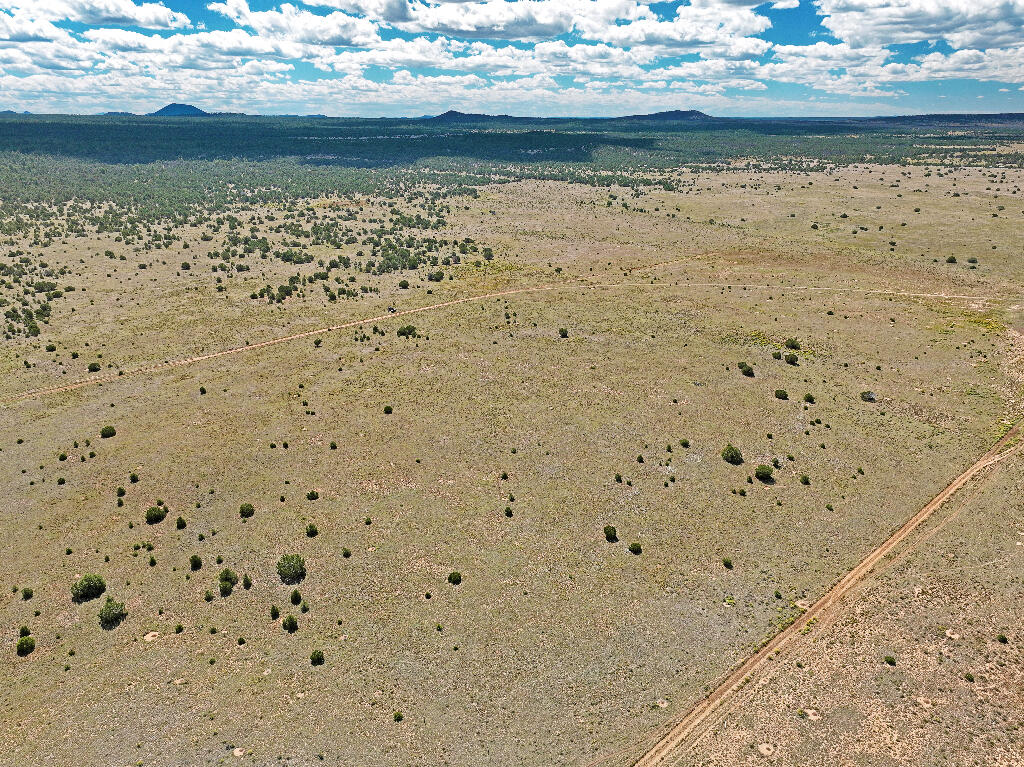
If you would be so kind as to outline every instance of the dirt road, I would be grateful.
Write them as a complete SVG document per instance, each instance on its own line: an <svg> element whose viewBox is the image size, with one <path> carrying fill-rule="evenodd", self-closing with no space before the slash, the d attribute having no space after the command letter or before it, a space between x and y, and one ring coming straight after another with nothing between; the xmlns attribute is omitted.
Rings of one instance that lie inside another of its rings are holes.
<svg viewBox="0 0 1024 767"><path fill-rule="evenodd" d="M799 619L779 633L726 677L717 688L673 724L657 743L631 764L635 767L667 767L685 756L688 747L718 722L716 716L726 708L730 701L754 676L782 654L809 624L839 602L851 589L868 576L879 562L903 542L947 500L979 473L1023 448L1024 440L1006 449L1021 434L1024 422L1016 425L986 453L954 480L883 543L864 558L845 576L804 612Z"/></svg>
<svg viewBox="0 0 1024 767"><path fill-rule="evenodd" d="M624 282L620 283L576 283L523 287L465 297L385 314L357 319L334 325L314 329L206 354L178 359L108 374L94 376L56 385L31 389L6 399L2 405L7 406L32 398L71 391L89 386L114 382L125 377L142 375L186 366L239 353L252 351L287 342L358 326L468 303L516 295L556 291L581 291L595 289L640 288L644 289L680 287L699 288L731 288L741 290L817 291L840 293L852 293L983 301L1010 300L1005 296L957 295L938 293L919 293L878 289L843 287L795 286L773 284L751 284L720 282L688 282L677 285L665 282L655 283ZM677 263L672 261L643 268L654 268Z"/></svg>

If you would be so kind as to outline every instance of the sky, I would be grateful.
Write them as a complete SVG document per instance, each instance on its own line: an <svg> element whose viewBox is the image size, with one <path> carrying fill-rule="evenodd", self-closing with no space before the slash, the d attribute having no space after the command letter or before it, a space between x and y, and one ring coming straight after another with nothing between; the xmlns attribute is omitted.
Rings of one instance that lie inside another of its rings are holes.
<svg viewBox="0 0 1024 767"><path fill-rule="evenodd" d="M151 112L170 102L190 103L209 111L344 116L420 116L449 110L543 116L609 116L691 108L722 116L878 115L941 112L1024 112L1024 0L671 0L167 0L0 0L0 108L46 113Z"/></svg>

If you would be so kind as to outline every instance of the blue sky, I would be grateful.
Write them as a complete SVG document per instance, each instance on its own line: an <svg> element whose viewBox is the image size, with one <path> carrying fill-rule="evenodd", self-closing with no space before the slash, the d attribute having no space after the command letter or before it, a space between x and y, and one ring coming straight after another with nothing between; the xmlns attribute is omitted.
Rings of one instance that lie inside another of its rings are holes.
<svg viewBox="0 0 1024 767"><path fill-rule="evenodd" d="M288 0L0 0L0 108L41 112L153 111L169 101L186 102L214 111L410 116L455 109L530 115L610 115L692 108L720 115L853 115L934 112L1024 112L1024 0L671 0Z"/></svg>

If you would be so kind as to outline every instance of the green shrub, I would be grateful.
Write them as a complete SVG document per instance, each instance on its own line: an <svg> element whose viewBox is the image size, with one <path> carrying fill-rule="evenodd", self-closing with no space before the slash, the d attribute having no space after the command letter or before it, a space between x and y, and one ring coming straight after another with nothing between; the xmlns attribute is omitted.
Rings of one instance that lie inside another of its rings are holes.
<svg viewBox="0 0 1024 767"><path fill-rule="evenodd" d="M103 594L106 588L105 581L101 576L93 574L87 574L71 586L71 593L75 602L83 602L91 600L98 597Z"/></svg>
<svg viewBox="0 0 1024 767"><path fill-rule="evenodd" d="M749 377L754 377L755 373L753 368L745 361L740 361L737 366L744 376Z"/></svg>
<svg viewBox="0 0 1024 767"><path fill-rule="evenodd" d="M884 661L887 665L891 666L895 666L896 665L896 661L894 657L892 656L885 656Z"/></svg>
<svg viewBox="0 0 1024 767"><path fill-rule="evenodd" d="M313 523L309 523L306 528L306 535L311 538L318 536L318 530L317 526Z"/></svg>
<svg viewBox="0 0 1024 767"><path fill-rule="evenodd" d="M251 518L255 513L255 509L252 503L244 503L240 505L239 510L240 517L244 519Z"/></svg>
<svg viewBox="0 0 1024 767"><path fill-rule="evenodd" d="M219 590L222 597L228 597L233 591L234 586L238 583L239 578L235 572L229 568L225 568L220 573L218 577Z"/></svg>
<svg viewBox="0 0 1024 767"><path fill-rule="evenodd" d="M277 564L277 572L283 583L288 584L296 584L301 582L306 576L306 571L304 559L299 554L286 554L281 557Z"/></svg>
<svg viewBox="0 0 1024 767"><path fill-rule="evenodd" d="M87 367L88 372L92 373L99 372L101 368L100 364L96 362L90 362Z"/></svg>
<svg viewBox="0 0 1024 767"><path fill-rule="evenodd" d="M311 654L310 658L310 662L312 666L318 666L323 665L324 661L324 653L320 650L314 650Z"/></svg>
<svg viewBox="0 0 1024 767"><path fill-rule="evenodd" d="M389 415L393 413L393 407L390 405L386 405L383 409L384 414Z"/></svg>
<svg viewBox="0 0 1024 767"><path fill-rule="evenodd" d="M762 464L756 467L754 474L755 478L764 483L771 483L773 480L773 471L771 466Z"/></svg>
<svg viewBox="0 0 1024 767"><path fill-rule="evenodd" d="M315 490L310 490L306 496L308 500L313 501L317 500L319 497L319 493Z"/></svg>
<svg viewBox="0 0 1024 767"><path fill-rule="evenodd" d="M297 606L301 603L302 599L301 595L298 589L294 589L290 595L290 600L292 605Z"/></svg>
<svg viewBox="0 0 1024 767"><path fill-rule="evenodd" d="M107 630L115 629L123 620L127 615L124 603L118 602L108 596L104 605L101 609L98 616L101 627Z"/></svg>
<svg viewBox="0 0 1024 767"><path fill-rule="evenodd" d="M105 439L114 437L116 434L116 429L112 426L108 425L103 427L100 432L100 436Z"/></svg>
<svg viewBox="0 0 1024 767"><path fill-rule="evenodd" d="M395 711L393 717L395 722L398 723L402 722L404 719L404 714L400 711Z"/></svg>
<svg viewBox="0 0 1024 767"><path fill-rule="evenodd" d="M185 519L183 517L179 516L176 521L176 527L178 530L185 529L187 524Z"/></svg>
<svg viewBox="0 0 1024 767"><path fill-rule="evenodd" d="M558 332L560 337L564 339L568 337L568 330L565 328L560 328Z"/></svg>
<svg viewBox="0 0 1024 767"><path fill-rule="evenodd" d="M638 556L642 553L642 545L638 542L634 542L629 545L628 549L631 554Z"/></svg>
<svg viewBox="0 0 1024 767"><path fill-rule="evenodd" d="M772 354L772 358L776 360L780 360L782 356L782 355L781 351L773 351Z"/></svg>
<svg viewBox="0 0 1024 767"><path fill-rule="evenodd" d="M611 543L614 543L618 541L617 532L616 527L609 525L604 527L604 534L607 541Z"/></svg>
<svg viewBox="0 0 1024 767"><path fill-rule="evenodd" d="M29 655L34 651L36 643L34 638L30 636L22 636L17 640L16 647L17 655L23 657Z"/></svg>
<svg viewBox="0 0 1024 767"><path fill-rule="evenodd" d="M278 619L280 614L279 609L276 605L272 605L270 611L271 619L276 621Z"/></svg>
<svg viewBox="0 0 1024 767"><path fill-rule="evenodd" d="M294 615L289 615L285 617L282 623L282 627L289 633L293 633L298 630L298 622Z"/></svg>
<svg viewBox="0 0 1024 767"><path fill-rule="evenodd" d="M814 404L816 400L813 394L808 393L803 396L803 401L809 404Z"/></svg>
<svg viewBox="0 0 1024 767"><path fill-rule="evenodd" d="M785 362L790 365L796 366L798 363L798 357L795 353L790 353L785 355Z"/></svg>
<svg viewBox="0 0 1024 767"><path fill-rule="evenodd" d="M457 586L462 583L462 578L461 574L457 571L454 571L449 574L447 581L452 585Z"/></svg>
<svg viewBox="0 0 1024 767"><path fill-rule="evenodd" d="M25 601L31 600L34 595L33 589L29 587L24 587L21 591L22 599Z"/></svg>
<svg viewBox="0 0 1024 767"><path fill-rule="evenodd" d="M792 337L787 339L784 343L785 348L792 350L797 350L801 349L801 346L797 339Z"/></svg>
<svg viewBox="0 0 1024 767"><path fill-rule="evenodd" d="M860 393L860 397L862 401L872 403L876 402L877 398L874 392L870 391L865 391Z"/></svg>
<svg viewBox="0 0 1024 767"><path fill-rule="evenodd" d="M783 389L776 389L775 392L775 398L782 400L788 400L788 392Z"/></svg>
<svg viewBox="0 0 1024 767"><path fill-rule="evenodd" d="M157 506L153 506L146 510L145 519L147 524L153 525L163 521L167 515L167 511L166 507Z"/></svg>
<svg viewBox="0 0 1024 767"><path fill-rule="evenodd" d="M739 449L738 449L730 443L721 451L721 456L724 461L732 465L739 465L743 463L743 458Z"/></svg>
<svg viewBox="0 0 1024 767"><path fill-rule="evenodd" d="M192 554L189 560L190 569L193 571L198 571L202 566L202 561L201 557L197 554Z"/></svg>
<svg viewBox="0 0 1024 767"><path fill-rule="evenodd" d="M733 570L733 561L729 558L723 558L722 561L723 566L728 570Z"/></svg>
<svg viewBox="0 0 1024 767"><path fill-rule="evenodd" d="M810 483L810 479L808 475L804 474L805 475L801 475L799 480L802 485L809 485Z"/></svg>
<svg viewBox="0 0 1024 767"><path fill-rule="evenodd" d="M242 584L244 589L247 590L251 589L252 585L252 580L248 573L243 574Z"/></svg>

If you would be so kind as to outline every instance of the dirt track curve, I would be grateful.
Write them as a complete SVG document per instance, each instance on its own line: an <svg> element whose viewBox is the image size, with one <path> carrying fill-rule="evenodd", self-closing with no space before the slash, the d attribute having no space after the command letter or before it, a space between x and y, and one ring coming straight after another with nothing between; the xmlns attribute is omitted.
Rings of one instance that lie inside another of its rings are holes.
<svg viewBox="0 0 1024 767"><path fill-rule="evenodd" d="M819 292L874 294L901 297L934 298L985 301L1009 300L1007 296L976 295L963 295L940 293L920 293L879 289L843 287L795 286L777 284L752 284L721 282L689 282L678 284L663 282L623 282L619 283L575 283L522 287L471 296L318 328L206 354L172 360L110 374L90 377L62 384L28 390L5 400L2 406L8 406L31 398L71 391L89 386L114 382L125 377L143 375L186 366L243 352L252 351L287 342L357 326L468 303L515 295L556 291L579 291L594 289L676 287L731 288L743 290L761 290L765 289ZM630 269L653 269L678 263L678 259Z"/></svg>
<svg viewBox="0 0 1024 767"><path fill-rule="evenodd" d="M803 613L798 620L780 632L727 676L717 688L673 724L657 743L631 764L635 767L667 767L685 756L688 747L692 745L717 722L715 714L721 712L733 696L746 686L750 679L796 639L809 624L839 602L853 587L866 578L881 560L903 542L946 501L978 474L1024 448L1024 440L1005 451L1006 446L1022 434L1023 421L1015 425L988 451L954 480L883 543L864 558L848 573ZM617 755L613 754L590 763L596 765Z"/></svg>

